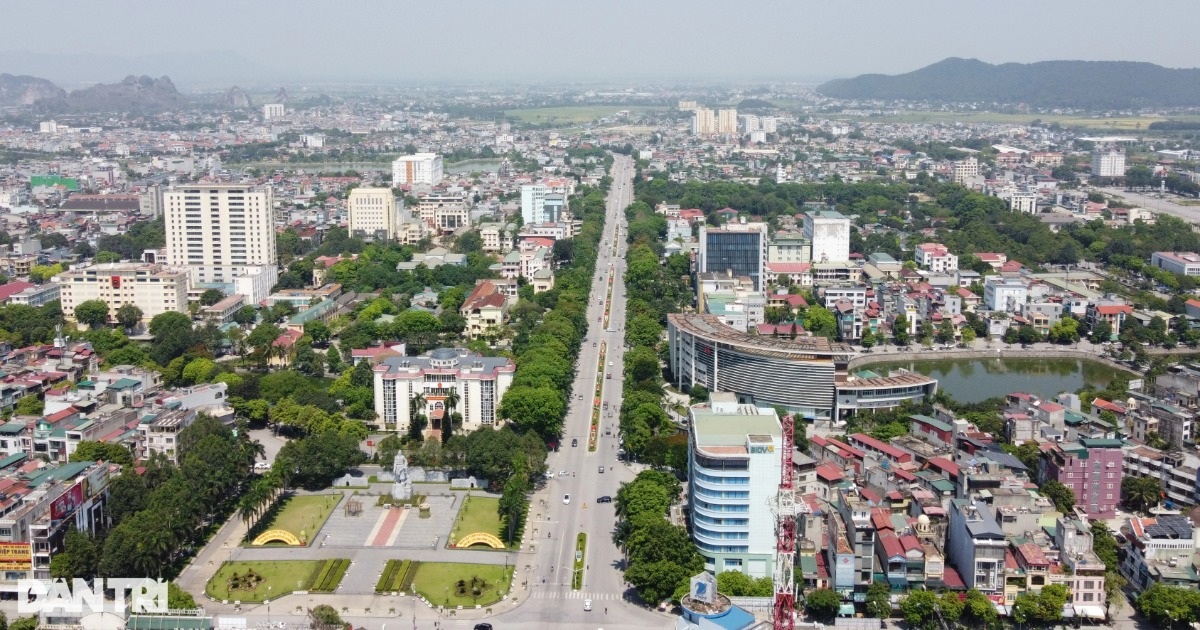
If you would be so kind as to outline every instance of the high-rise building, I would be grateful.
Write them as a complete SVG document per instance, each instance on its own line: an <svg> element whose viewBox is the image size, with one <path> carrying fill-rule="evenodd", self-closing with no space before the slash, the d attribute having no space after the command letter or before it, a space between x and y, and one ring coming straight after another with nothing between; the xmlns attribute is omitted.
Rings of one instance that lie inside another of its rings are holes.
<svg viewBox="0 0 1200 630"><path fill-rule="evenodd" d="M117 310L125 304L132 304L141 310L144 322L148 322L156 315L167 312L187 312L187 293L190 285L187 271L165 268L160 265L137 263L105 263L68 271L54 277L53 281L59 285L59 298L64 317L70 321L75 321L75 310L81 303L91 300L102 300L109 305L109 322L115 322Z"/></svg>
<svg viewBox="0 0 1200 630"><path fill-rule="evenodd" d="M762 291L764 287L763 277L768 245L767 227L765 223L733 223L720 228L710 228L701 225L699 234L698 269L699 273L725 273L735 276L749 276L754 284L754 290Z"/></svg>
<svg viewBox="0 0 1200 630"><path fill-rule="evenodd" d="M413 155L399 157L393 163L393 186L420 184L435 186L443 180L443 161L441 156L433 153L418 153Z"/></svg>
<svg viewBox="0 0 1200 630"><path fill-rule="evenodd" d="M251 303L265 299L278 276L275 234L273 218L273 197L271 189L240 184L197 184L177 188L164 193L167 264L190 271L193 286L222 285L227 293L242 293Z"/></svg>
<svg viewBox="0 0 1200 630"><path fill-rule="evenodd" d="M717 126L716 133L723 135L737 135L738 132L737 109L722 109L718 111L717 120Z"/></svg>
<svg viewBox="0 0 1200 630"><path fill-rule="evenodd" d="M693 113L692 130L693 135L701 136L714 135L717 131L717 119L715 110L704 108L696 108Z"/></svg>
<svg viewBox="0 0 1200 630"><path fill-rule="evenodd" d="M771 576L776 549L775 522L767 501L778 491L781 466L782 431L779 419L773 409L738 404L733 394L714 391L711 403L691 407L689 427L689 499L692 536L708 570L717 573L728 570L740 571L753 578Z"/></svg>
<svg viewBox="0 0 1200 630"><path fill-rule="evenodd" d="M351 236L368 241L391 241L397 239L401 221L403 201L395 198L390 188L374 187L376 188L354 188L347 198L347 206L349 217L349 228Z"/></svg>
<svg viewBox="0 0 1200 630"><path fill-rule="evenodd" d="M836 210L805 212L803 221L804 234L811 244L811 259L813 263L830 263L845 262L849 260L850 246L850 221Z"/></svg>
<svg viewBox="0 0 1200 630"><path fill-rule="evenodd" d="M285 105L280 103L263 104L263 114L264 120L271 120L285 116L286 110Z"/></svg>
<svg viewBox="0 0 1200 630"><path fill-rule="evenodd" d="M418 207L418 215L421 221L431 228L442 231L454 231L469 224L469 207L465 196L460 194L431 194L421 198Z"/></svg>
<svg viewBox="0 0 1200 630"><path fill-rule="evenodd" d="M521 186L521 214L524 224L529 225L545 222L545 200L548 190L544 184L529 184Z"/></svg>
<svg viewBox="0 0 1200 630"><path fill-rule="evenodd" d="M1109 147L1093 151L1092 158L1091 173L1093 177L1104 178L1125 177L1126 158L1124 150L1116 147Z"/></svg>

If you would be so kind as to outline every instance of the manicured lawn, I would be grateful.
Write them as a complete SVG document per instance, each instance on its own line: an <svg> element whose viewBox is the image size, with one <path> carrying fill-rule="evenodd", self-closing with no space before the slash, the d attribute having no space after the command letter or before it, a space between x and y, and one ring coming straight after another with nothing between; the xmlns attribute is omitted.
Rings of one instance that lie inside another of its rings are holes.
<svg viewBox="0 0 1200 630"><path fill-rule="evenodd" d="M397 592L403 590L402 588L410 571L414 570L420 563L413 563L408 560L388 560L384 570L377 583L375 591L379 593Z"/></svg>
<svg viewBox="0 0 1200 630"><path fill-rule="evenodd" d="M212 597L218 600L249 602L260 602L269 597L273 599L296 590L305 590L304 586L325 566L326 560L305 561L225 562L206 586L206 592ZM230 590L229 581L234 573L244 575L250 570L264 578L254 590Z"/></svg>
<svg viewBox="0 0 1200 630"><path fill-rule="evenodd" d="M340 495L298 495L283 499L283 504L269 524L255 529L258 533L274 529L281 529L300 537L302 532L307 539L311 540L315 534L322 526L340 499Z"/></svg>
<svg viewBox="0 0 1200 630"><path fill-rule="evenodd" d="M423 596L434 605L451 607L462 606L488 605L500 600L503 594L507 593L511 582L513 567L505 567L501 565L487 565L456 563L427 563L423 562L418 564L412 580L412 588ZM469 584L473 578L480 578L485 582L477 599L468 586L465 595L459 595L457 585L460 580Z"/></svg>
<svg viewBox="0 0 1200 630"><path fill-rule="evenodd" d="M583 571L586 561L586 557L587 537L586 533L580 533L577 535L576 550L576 558L573 563L573 567L572 586L573 590L581 590L583 582Z"/></svg>
<svg viewBox="0 0 1200 630"><path fill-rule="evenodd" d="M467 497L459 512L450 538L455 541L470 534L481 532L501 536L501 522L498 513L499 498L480 497L472 495Z"/></svg>

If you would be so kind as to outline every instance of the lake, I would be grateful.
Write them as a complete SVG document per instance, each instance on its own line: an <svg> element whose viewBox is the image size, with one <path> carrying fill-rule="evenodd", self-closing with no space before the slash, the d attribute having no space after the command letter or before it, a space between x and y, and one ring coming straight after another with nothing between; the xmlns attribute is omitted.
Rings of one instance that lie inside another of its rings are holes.
<svg viewBox="0 0 1200 630"><path fill-rule="evenodd" d="M972 403L1014 392L1026 392L1045 398L1051 398L1064 391L1073 393L1087 385L1100 389L1105 388L1120 371L1102 363L1074 358L996 358L922 360L869 365L865 368L883 374L889 369L902 368L939 379L939 391L944 391L959 402Z"/></svg>
<svg viewBox="0 0 1200 630"><path fill-rule="evenodd" d="M497 172L504 161L500 159L478 159L444 164L444 173L449 174L461 174L475 172Z"/></svg>

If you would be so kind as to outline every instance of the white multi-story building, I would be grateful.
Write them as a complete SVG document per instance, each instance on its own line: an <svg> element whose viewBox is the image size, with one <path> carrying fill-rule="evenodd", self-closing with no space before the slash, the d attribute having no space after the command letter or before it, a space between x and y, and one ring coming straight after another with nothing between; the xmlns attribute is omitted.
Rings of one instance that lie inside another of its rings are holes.
<svg viewBox="0 0 1200 630"><path fill-rule="evenodd" d="M349 228L351 236L368 241L392 241L397 239L402 218L403 201L394 197L391 188L353 188L347 199L347 206L349 217Z"/></svg>
<svg viewBox="0 0 1200 630"><path fill-rule="evenodd" d="M963 160L955 162L953 166L953 182L960 184L964 184L980 175L979 163L975 157L969 157Z"/></svg>
<svg viewBox="0 0 1200 630"><path fill-rule="evenodd" d="M270 189L240 184L199 184L176 188L164 193L167 265L190 271L193 286L221 286L228 293L252 290L253 294L242 293L253 304L265 299L277 279L277 261L273 211L273 196Z"/></svg>
<svg viewBox="0 0 1200 630"><path fill-rule="evenodd" d="M187 312L187 293L189 286L189 275L186 271L169 269L159 265L139 263L106 263L68 271L55 276L53 280L59 287L61 308L66 319L75 322L75 310L78 305L89 300L102 300L109 305L109 322L115 322L117 309L126 304L132 304L142 311L143 322L148 322L156 315L167 312Z"/></svg>
<svg viewBox="0 0 1200 630"><path fill-rule="evenodd" d="M782 428L774 409L738 404L733 394L715 391L710 404L693 406L690 412L689 441L689 499L692 536L705 562L705 569L716 573L734 569L756 578L770 575L774 564L776 540L774 531L775 521L767 501L777 493L781 469Z"/></svg>
<svg viewBox="0 0 1200 630"><path fill-rule="evenodd" d="M811 245L811 262L816 263L830 263L845 262L849 260L850 246L850 220L836 210L805 212L803 223L805 236Z"/></svg>
<svg viewBox="0 0 1200 630"><path fill-rule="evenodd" d="M1093 151L1092 156L1091 173L1093 177L1104 178L1125 177L1126 157L1124 150L1118 147L1109 147Z"/></svg>
<svg viewBox="0 0 1200 630"><path fill-rule="evenodd" d="M544 184L528 184L521 186L521 213L523 222L527 225L545 222L545 199L549 191Z"/></svg>
<svg viewBox="0 0 1200 630"><path fill-rule="evenodd" d="M984 288L984 300L985 306L988 310L1012 313L1020 313L1028 295L1028 289L1024 282L1017 278L1005 278L994 276L990 276L985 279Z"/></svg>
<svg viewBox="0 0 1200 630"><path fill-rule="evenodd" d="M922 267L936 273L945 273L958 270L958 257L950 252L944 245L935 243L924 243L917 246L914 252L915 261Z"/></svg>
<svg viewBox="0 0 1200 630"><path fill-rule="evenodd" d="M435 186L443 180L443 161L440 155L432 153L418 153L413 155L399 157L393 163L393 186L398 187L402 185L422 184L430 186Z"/></svg>
<svg viewBox="0 0 1200 630"><path fill-rule="evenodd" d="M999 196L1007 201L1010 209L1014 212L1033 214L1037 213L1037 205L1038 197L1037 193L1030 191L1013 189L1001 193Z"/></svg>
<svg viewBox="0 0 1200 630"><path fill-rule="evenodd" d="M430 430L440 430L441 423L449 412L447 400L451 391L458 392L458 401L453 412L462 415L462 431L469 432L484 426L493 426L501 423L497 413L501 399L511 385L515 369L514 361L501 357L484 357L462 349L440 348L419 357L395 357L385 359L374 368L375 411L380 428L391 425L398 431L406 431L414 412L428 417ZM420 393L423 401L414 399Z"/></svg>
<svg viewBox="0 0 1200 630"><path fill-rule="evenodd" d="M721 135L735 135L738 133L737 114L736 109L723 109L718 110L717 123L717 133Z"/></svg>
<svg viewBox="0 0 1200 630"><path fill-rule="evenodd" d="M286 109L284 104L277 103L263 104L263 114L264 120L270 120L283 117L286 113Z"/></svg>
<svg viewBox="0 0 1200 630"><path fill-rule="evenodd" d="M692 131L693 135L702 136L712 135L717 133L717 121L716 112L711 109L701 107L694 110L692 124Z"/></svg>
<svg viewBox="0 0 1200 630"><path fill-rule="evenodd" d="M10 297L7 303L39 307L60 298L60 289L58 285L52 282L40 285L36 285L26 288Z"/></svg>
<svg viewBox="0 0 1200 630"><path fill-rule="evenodd" d="M458 194L431 194L421 198L418 205L418 215L421 221L430 228L441 231L454 231L469 224L469 209L465 195Z"/></svg>

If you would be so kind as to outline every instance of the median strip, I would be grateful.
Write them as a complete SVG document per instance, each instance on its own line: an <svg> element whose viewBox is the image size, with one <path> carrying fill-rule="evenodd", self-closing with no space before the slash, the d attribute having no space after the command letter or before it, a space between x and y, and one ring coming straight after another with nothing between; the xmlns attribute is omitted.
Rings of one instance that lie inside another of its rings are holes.
<svg viewBox="0 0 1200 630"><path fill-rule="evenodd" d="M575 548L575 557L573 569L572 585L572 589L577 591L582 590L583 584L583 576L586 565L586 555L587 533L579 533L577 537Z"/></svg>

